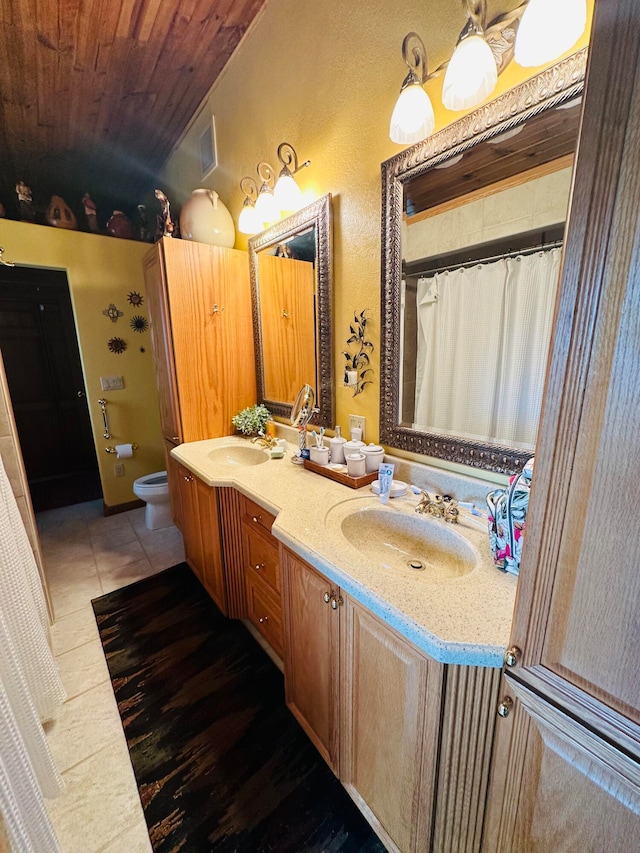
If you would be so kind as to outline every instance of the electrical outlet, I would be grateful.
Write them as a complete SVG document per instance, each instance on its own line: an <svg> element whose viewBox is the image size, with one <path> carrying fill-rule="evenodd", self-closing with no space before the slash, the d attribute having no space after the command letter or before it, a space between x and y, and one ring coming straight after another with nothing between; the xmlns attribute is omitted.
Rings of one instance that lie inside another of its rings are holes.
<svg viewBox="0 0 640 853"><path fill-rule="evenodd" d="M362 434L361 439L363 442L365 439L365 416L354 415L350 414L349 417L349 434L354 428L358 428L362 430Z"/></svg>
<svg viewBox="0 0 640 853"><path fill-rule="evenodd" d="M123 477L125 474L125 467L123 462L118 462L113 465L114 471L114 475L117 477Z"/></svg>

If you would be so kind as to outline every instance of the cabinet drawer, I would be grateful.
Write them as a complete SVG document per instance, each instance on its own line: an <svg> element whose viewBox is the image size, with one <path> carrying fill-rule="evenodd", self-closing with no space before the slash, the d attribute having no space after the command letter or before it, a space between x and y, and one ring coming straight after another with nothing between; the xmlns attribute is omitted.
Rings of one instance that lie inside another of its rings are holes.
<svg viewBox="0 0 640 853"><path fill-rule="evenodd" d="M283 655L283 636L281 607L279 599L259 577L247 574L248 611L249 619L268 641L277 653L281 656Z"/></svg>
<svg viewBox="0 0 640 853"><path fill-rule="evenodd" d="M280 590L279 552L275 541L271 542L271 536L267 537L260 529L251 526L246 521L242 523L243 536L243 547L246 572L252 575L259 575L279 596Z"/></svg>
<svg viewBox="0 0 640 853"><path fill-rule="evenodd" d="M270 533L272 525L275 520L275 516L265 510L257 504L243 496L243 510L244 520L248 523L256 526Z"/></svg>

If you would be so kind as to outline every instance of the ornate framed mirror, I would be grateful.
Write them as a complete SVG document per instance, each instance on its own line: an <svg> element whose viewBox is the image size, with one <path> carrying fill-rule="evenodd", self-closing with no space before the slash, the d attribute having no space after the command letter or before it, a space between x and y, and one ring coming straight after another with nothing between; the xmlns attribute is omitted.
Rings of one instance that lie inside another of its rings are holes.
<svg viewBox="0 0 640 853"><path fill-rule="evenodd" d="M552 326L573 160L581 114L580 103L586 64L586 48L382 164L381 442L387 446L505 474L517 473L534 451Z"/></svg>
<svg viewBox="0 0 640 853"><path fill-rule="evenodd" d="M308 384L314 390L317 410L311 422L330 427L335 421L332 358L332 228L331 195L328 194L249 240L249 252L258 399L274 414L288 419L301 386Z"/></svg>

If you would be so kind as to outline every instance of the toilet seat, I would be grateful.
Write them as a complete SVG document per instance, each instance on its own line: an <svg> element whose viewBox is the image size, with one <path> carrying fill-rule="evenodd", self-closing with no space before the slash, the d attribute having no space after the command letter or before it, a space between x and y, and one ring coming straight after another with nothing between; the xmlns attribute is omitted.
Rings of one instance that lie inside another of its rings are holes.
<svg viewBox="0 0 640 853"><path fill-rule="evenodd" d="M145 514L145 524L148 529L153 530L172 525L172 520L169 499L169 485L166 471L160 471L146 475L135 480L133 484L133 491L135 495L146 503Z"/></svg>

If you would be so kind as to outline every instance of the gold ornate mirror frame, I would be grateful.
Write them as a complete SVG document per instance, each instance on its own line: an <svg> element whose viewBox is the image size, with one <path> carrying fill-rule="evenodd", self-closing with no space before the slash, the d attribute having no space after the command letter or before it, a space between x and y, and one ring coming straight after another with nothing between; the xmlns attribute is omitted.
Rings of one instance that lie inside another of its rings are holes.
<svg viewBox="0 0 640 853"><path fill-rule="evenodd" d="M256 379L258 401L264 403L271 413L289 420L293 405L265 398L265 372L263 360L263 332L261 319L258 259L260 251L268 251L313 227L315 238L315 329L310 329L310 334L315 335L316 359L316 406L318 410L310 422L331 428L335 421L333 371L332 226L331 194L327 194L296 213L249 239L249 256L252 300Z"/></svg>
<svg viewBox="0 0 640 853"><path fill-rule="evenodd" d="M382 164L382 256L380 441L387 446L504 474L518 473L531 452L493 444L484 444L471 440L417 430L401 424L399 398L401 351L401 296L402 262L401 232L404 210L404 190L407 183L448 160L459 157L473 147L516 128L539 114L576 99L583 90L587 53L585 48L471 113L422 142L407 149Z"/></svg>

